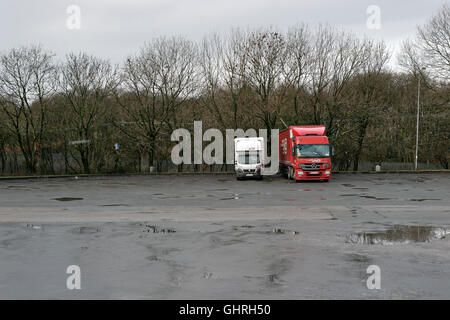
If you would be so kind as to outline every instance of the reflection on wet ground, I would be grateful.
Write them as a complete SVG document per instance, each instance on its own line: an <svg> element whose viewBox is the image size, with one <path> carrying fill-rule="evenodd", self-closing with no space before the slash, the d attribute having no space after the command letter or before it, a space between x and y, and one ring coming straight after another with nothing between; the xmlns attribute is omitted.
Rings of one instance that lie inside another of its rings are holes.
<svg viewBox="0 0 450 320"><path fill-rule="evenodd" d="M436 239L441 239L450 234L450 229L428 226L393 225L395 226L383 231L365 232L350 234L347 238L347 243L363 244L367 244L371 245L376 244L380 244L384 245L417 242L429 242Z"/></svg>

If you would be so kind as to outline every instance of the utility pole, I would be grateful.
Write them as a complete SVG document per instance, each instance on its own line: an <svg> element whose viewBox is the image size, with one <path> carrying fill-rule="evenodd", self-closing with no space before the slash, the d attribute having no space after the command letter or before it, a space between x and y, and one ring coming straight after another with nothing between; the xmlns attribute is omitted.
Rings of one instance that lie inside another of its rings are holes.
<svg viewBox="0 0 450 320"><path fill-rule="evenodd" d="M422 75L420 69L419 71L418 86L417 105L416 127L416 143L415 162L415 170L417 170L418 166L418 151L419 131L419 122L420 102L420 93L421 75ZM423 72L425 69L426 68L422 68Z"/></svg>

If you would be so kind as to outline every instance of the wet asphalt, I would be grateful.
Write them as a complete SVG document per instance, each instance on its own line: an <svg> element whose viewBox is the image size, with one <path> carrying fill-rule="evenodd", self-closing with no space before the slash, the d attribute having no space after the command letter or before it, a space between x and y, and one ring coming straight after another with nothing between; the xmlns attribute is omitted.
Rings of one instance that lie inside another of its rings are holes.
<svg viewBox="0 0 450 320"><path fill-rule="evenodd" d="M19 180L0 180L0 299L308 299L450 299L450 175L443 173L429 174L336 174L330 182L291 182L281 177L266 178L262 180L237 181L232 175L129 176ZM81 289L69 290L66 285L68 265L79 265ZM367 289L367 268L373 264L380 268L380 289Z"/></svg>

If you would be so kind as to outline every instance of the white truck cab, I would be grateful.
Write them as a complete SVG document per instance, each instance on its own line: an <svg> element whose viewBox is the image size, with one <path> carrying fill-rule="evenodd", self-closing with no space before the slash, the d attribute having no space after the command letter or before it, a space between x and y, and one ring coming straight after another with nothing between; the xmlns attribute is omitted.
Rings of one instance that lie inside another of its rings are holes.
<svg viewBox="0 0 450 320"><path fill-rule="evenodd" d="M234 138L235 162L235 168L236 176L238 180L249 177L255 177L259 179L263 178L261 171L264 164L264 137L251 137L249 138Z"/></svg>

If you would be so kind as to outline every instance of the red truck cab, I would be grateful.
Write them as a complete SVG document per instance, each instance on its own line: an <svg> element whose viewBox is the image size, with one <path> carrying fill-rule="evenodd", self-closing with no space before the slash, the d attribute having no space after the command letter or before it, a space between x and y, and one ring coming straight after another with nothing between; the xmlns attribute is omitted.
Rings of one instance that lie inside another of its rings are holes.
<svg viewBox="0 0 450 320"><path fill-rule="evenodd" d="M279 149L280 171L286 175L291 179L298 180L314 180L329 181L332 176L331 172L332 166L331 160L332 150L330 146L328 138L325 134L326 127L322 125L315 125L311 126L290 126L285 130L281 131L279 135Z"/></svg>

